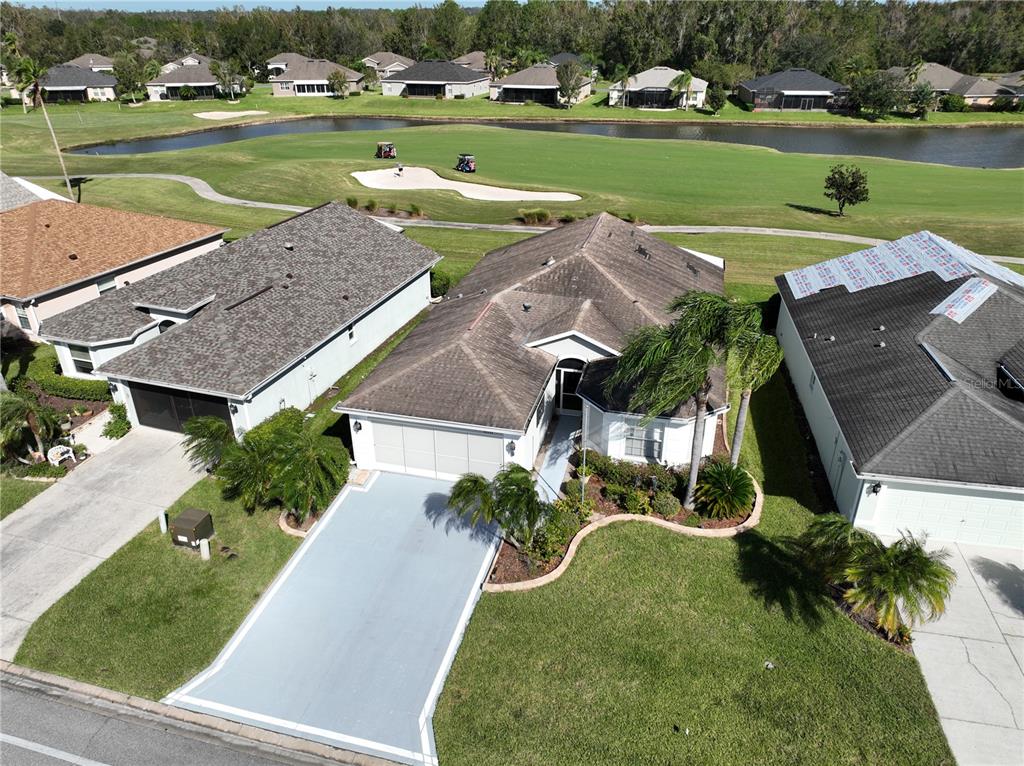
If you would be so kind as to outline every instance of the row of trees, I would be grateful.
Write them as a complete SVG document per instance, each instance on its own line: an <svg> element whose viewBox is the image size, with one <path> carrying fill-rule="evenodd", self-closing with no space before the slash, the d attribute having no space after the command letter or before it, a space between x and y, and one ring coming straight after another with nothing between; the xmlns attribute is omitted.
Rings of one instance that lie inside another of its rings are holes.
<svg viewBox="0 0 1024 766"><path fill-rule="evenodd" d="M324 11L237 10L129 13L116 11L72 11L22 7L4 2L0 8L4 30L18 33L27 54L45 65L62 62L88 51L112 55L139 38L155 38L154 57L165 62L194 49L233 63L248 72L263 68L268 57L285 49L351 64L373 50L386 49L416 58L451 58L473 49L494 51L507 58L527 59L530 52L574 51L609 74L620 64L635 72L661 63L689 69L702 78L728 86L739 79L789 66L803 66L840 80L846 63L858 60L866 69L882 69L916 60L936 61L971 74L1024 68L1024 4L1003 2L837 2L833 0L762 2L703 0L682 3L668 0L606 0L600 4L579 0L488 0L479 8L464 8L452 0L444 0L433 7L386 10L329 9Z"/></svg>

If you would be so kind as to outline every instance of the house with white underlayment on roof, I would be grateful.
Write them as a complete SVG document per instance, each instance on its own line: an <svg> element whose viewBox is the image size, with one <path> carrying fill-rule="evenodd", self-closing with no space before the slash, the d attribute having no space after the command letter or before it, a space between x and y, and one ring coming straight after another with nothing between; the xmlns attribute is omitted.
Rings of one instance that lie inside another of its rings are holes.
<svg viewBox="0 0 1024 766"><path fill-rule="evenodd" d="M856 525L884 535L910 529L938 540L1024 548L1024 277L926 230L867 250L786 273L776 279L782 299L776 334L785 351L786 365L810 427L839 511Z"/></svg>
<svg viewBox="0 0 1024 766"><path fill-rule="evenodd" d="M237 434L249 429L281 409L292 406L303 409L424 308L430 299L429 270L441 257L386 225L337 203L325 204L137 283L103 295L92 302L45 320L41 334L56 345L64 374L79 374L66 351L77 346L95 368L89 375L109 380L115 400L125 404L134 424L179 431L192 415L215 415L230 423Z"/></svg>
<svg viewBox="0 0 1024 766"><path fill-rule="evenodd" d="M673 298L690 290L724 292L724 265L721 259L673 246L605 212L488 253L458 285L456 294L433 308L427 316L335 411L343 415L350 429L353 457L358 466L450 480L470 471L490 476L511 462L531 468L556 418L569 418L580 424L588 447L618 458L676 465L689 461L695 415L692 401L659 415L647 426L639 424L646 413L629 410L630 390L604 391L604 382L629 334L644 325L671 321L665 308ZM722 370L713 373L703 454L711 454L718 420L728 408ZM572 450L571 443L551 447Z"/></svg>

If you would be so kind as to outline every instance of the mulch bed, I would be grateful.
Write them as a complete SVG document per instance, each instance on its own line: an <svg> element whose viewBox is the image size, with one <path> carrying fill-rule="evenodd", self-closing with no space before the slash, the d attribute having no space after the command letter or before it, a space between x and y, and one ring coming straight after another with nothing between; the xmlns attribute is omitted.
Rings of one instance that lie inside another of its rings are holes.
<svg viewBox="0 0 1024 766"><path fill-rule="evenodd" d="M291 529L304 532L308 532L316 522L318 518L311 514L308 515L305 521L300 525L292 514L285 515L285 524Z"/></svg>
<svg viewBox="0 0 1024 766"><path fill-rule="evenodd" d="M891 640L885 632L877 627L875 620L876 616L874 609L870 609L865 613L855 613L844 597L845 588L838 585L828 585L828 591L838 609L849 617L855 624L891 646L910 655L914 654L911 642L901 643Z"/></svg>
<svg viewBox="0 0 1024 766"><path fill-rule="evenodd" d="M560 563L565 553L544 564L534 564L529 558L507 542L502 541L495 565L488 582L501 584L519 582L536 578L554 570Z"/></svg>
<svg viewBox="0 0 1024 766"><path fill-rule="evenodd" d="M50 407L58 412L69 414L73 428L76 428L107 409L111 403L106 401L91 401L66 398L52 395L43 391L35 381L26 379L25 383L40 404ZM72 410L77 407L84 408L92 413L85 415L71 415Z"/></svg>

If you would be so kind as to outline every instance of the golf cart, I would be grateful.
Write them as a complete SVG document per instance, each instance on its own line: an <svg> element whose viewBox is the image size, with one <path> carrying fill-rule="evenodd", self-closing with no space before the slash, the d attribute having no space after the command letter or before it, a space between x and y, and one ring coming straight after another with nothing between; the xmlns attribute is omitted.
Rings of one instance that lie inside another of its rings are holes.
<svg viewBox="0 0 1024 766"><path fill-rule="evenodd" d="M397 151L394 143L385 141L377 142L377 145L375 157L379 159L393 159L397 158Z"/></svg>
<svg viewBox="0 0 1024 766"><path fill-rule="evenodd" d="M476 161L474 155L468 154L460 154L455 170L467 173L476 173Z"/></svg>

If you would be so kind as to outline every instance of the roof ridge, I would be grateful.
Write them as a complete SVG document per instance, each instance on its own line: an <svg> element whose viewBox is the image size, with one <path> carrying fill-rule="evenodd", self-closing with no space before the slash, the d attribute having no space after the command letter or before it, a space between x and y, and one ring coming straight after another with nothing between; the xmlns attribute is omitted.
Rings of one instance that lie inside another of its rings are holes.
<svg viewBox="0 0 1024 766"><path fill-rule="evenodd" d="M641 301L634 296L628 293L624 286L607 271L602 265L591 259L587 261L623 295L646 316L655 323L659 324L663 322L663 318L658 316L645 307Z"/></svg>
<svg viewBox="0 0 1024 766"><path fill-rule="evenodd" d="M862 468L869 471L871 466L880 462L883 457L905 441L921 426L924 420L957 394L962 388L952 383L947 390L920 413L904 428L864 462Z"/></svg>
<svg viewBox="0 0 1024 766"><path fill-rule="evenodd" d="M476 356L472 348L466 341L464 336L458 341L457 345L466 355L475 368L480 372L487 386L502 404L505 409L505 414L514 419L516 417L515 412L515 405L505 392L503 388L494 381L491 372Z"/></svg>

